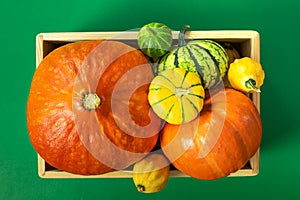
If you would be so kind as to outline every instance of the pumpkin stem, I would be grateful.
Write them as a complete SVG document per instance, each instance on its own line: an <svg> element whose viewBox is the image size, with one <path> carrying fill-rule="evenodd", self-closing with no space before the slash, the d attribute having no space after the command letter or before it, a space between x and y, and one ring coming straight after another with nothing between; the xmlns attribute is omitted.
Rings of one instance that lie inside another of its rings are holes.
<svg viewBox="0 0 300 200"><path fill-rule="evenodd" d="M188 94L189 93L189 89L183 88L175 88L175 95L180 98L184 95Z"/></svg>
<svg viewBox="0 0 300 200"><path fill-rule="evenodd" d="M84 95L81 100L82 102L82 106L87 110L93 110L97 109L101 102L101 100L96 93L88 93Z"/></svg>
<svg viewBox="0 0 300 200"><path fill-rule="evenodd" d="M251 89L255 91L256 92L261 92L259 88L256 87L256 81L254 79L250 79L246 81L245 84L246 87Z"/></svg>
<svg viewBox="0 0 300 200"><path fill-rule="evenodd" d="M187 44L185 40L184 41L185 32L191 27L189 25L185 25L181 30L179 33L178 46L181 47L186 45Z"/></svg>

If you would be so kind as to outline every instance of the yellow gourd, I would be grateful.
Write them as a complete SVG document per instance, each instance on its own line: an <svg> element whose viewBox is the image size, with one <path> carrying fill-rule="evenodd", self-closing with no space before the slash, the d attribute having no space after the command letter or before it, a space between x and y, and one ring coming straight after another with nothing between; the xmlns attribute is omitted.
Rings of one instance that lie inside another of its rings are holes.
<svg viewBox="0 0 300 200"><path fill-rule="evenodd" d="M170 167L169 162L165 157L164 155L157 153L152 153L140 161L134 164L132 175L133 181L138 191L144 193L152 193L161 191L166 185L168 180L169 174L169 169Z"/></svg>
<svg viewBox="0 0 300 200"><path fill-rule="evenodd" d="M260 63L248 57L242 57L244 58L237 59L232 63L230 64L228 72L228 79L230 83L233 88L241 91L246 93L259 92L260 92L260 88L263 84L265 76L264 70L263 69Z"/></svg>
<svg viewBox="0 0 300 200"><path fill-rule="evenodd" d="M151 83L149 88L148 99L151 106L154 111L158 116L166 121L171 124L179 124L188 122L196 118L202 109L205 95L203 86L201 84L201 80L199 75L193 72L190 72L182 68L176 68L163 71L153 79Z"/></svg>

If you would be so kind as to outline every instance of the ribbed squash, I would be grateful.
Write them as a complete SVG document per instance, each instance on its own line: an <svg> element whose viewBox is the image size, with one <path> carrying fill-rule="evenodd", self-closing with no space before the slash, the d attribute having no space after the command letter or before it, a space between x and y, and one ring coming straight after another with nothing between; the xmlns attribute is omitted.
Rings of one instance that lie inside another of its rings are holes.
<svg viewBox="0 0 300 200"><path fill-rule="evenodd" d="M258 110L250 99L242 93L233 89L225 89L225 91L220 91L210 97L206 97L204 107L198 118L188 123L178 125L174 125L166 123L161 133L161 144L163 152L176 168L189 176L200 179L210 180L224 177L242 168L257 151L261 142L262 134L262 125L260 116Z"/></svg>
<svg viewBox="0 0 300 200"><path fill-rule="evenodd" d="M55 49L44 58L35 72L33 77L27 104L27 122L30 140L38 153L47 163L58 169L72 173L85 175L105 173L112 170L125 168L139 160L150 152L156 144L161 120L151 111L147 98L149 83L153 78L152 70L145 56L138 50L124 43L115 41L83 41L68 44Z"/></svg>
<svg viewBox="0 0 300 200"><path fill-rule="evenodd" d="M174 69L169 69L162 72L153 79L150 85L149 90L148 99L151 106L154 111L159 117L172 124L179 124L188 122L196 118L203 106L204 96L204 90L201 84L200 77L196 73L187 71L187 70L180 68L176 68Z"/></svg>
<svg viewBox="0 0 300 200"><path fill-rule="evenodd" d="M150 155L138 162L134 164L132 175L135 186L138 191L144 193L152 193L161 191L166 185L168 181L169 175L170 166L168 161L163 154L155 153L151 153Z"/></svg>
<svg viewBox="0 0 300 200"><path fill-rule="evenodd" d="M210 88L216 85L221 82L226 73L228 69L228 56L226 52L222 46L216 42L211 40L193 40L185 43L184 36L185 32L188 27L189 26L185 26L179 33L179 37L178 44L160 59L157 69L158 74L167 69L179 68L183 68L189 71L194 72L198 72L202 80L203 85L205 89Z"/></svg>

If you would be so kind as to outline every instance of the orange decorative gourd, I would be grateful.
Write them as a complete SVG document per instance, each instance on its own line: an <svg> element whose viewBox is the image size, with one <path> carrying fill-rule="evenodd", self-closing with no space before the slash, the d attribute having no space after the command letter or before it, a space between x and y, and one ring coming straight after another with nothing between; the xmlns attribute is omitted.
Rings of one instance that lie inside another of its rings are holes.
<svg viewBox="0 0 300 200"><path fill-rule="evenodd" d="M67 44L56 49L46 56L37 69L33 77L27 104L27 123L31 142L36 150L46 162L57 168L71 173L84 175L105 173L117 169L122 169L134 163L150 152L157 142L160 123L160 119L151 112L147 97L149 84L153 77L151 67L143 54L139 51L121 42L113 41L84 41Z"/></svg>
<svg viewBox="0 0 300 200"><path fill-rule="evenodd" d="M247 162L257 151L261 142L262 132L262 126L259 112L251 100L246 96L240 92L232 89L225 89L214 94L205 100L205 104L198 118L188 123L179 125L165 124L161 136L161 143L163 151L176 168L189 176L200 179L210 180L224 177L242 168Z"/></svg>

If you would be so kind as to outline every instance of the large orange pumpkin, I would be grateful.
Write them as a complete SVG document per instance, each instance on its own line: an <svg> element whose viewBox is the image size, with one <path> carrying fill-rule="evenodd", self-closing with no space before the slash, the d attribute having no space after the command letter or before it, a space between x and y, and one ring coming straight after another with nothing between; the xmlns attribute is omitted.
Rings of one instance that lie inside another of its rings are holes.
<svg viewBox="0 0 300 200"><path fill-rule="evenodd" d="M46 56L37 69L33 77L27 104L27 123L31 142L35 149L47 163L59 169L76 174L102 174L117 169L123 169L140 159L153 149L157 141L160 124L160 119L151 111L147 98L149 84L153 77L150 64L142 53L134 48L124 43L115 41L83 41L68 44L56 49Z"/></svg>
<svg viewBox="0 0 300 200"><path fill-rule="evenodd" d="M176 168L189 176L200 179L210 180L224 177L242 168L258 149L261 141L262 133L262 126L260 116L258 110L250 99L242 93L232 89L225 89L217 93L206 99L203 109L198 118L188 123L180 125L165 124L161 136L161 143L163 151Z"/></svg>

